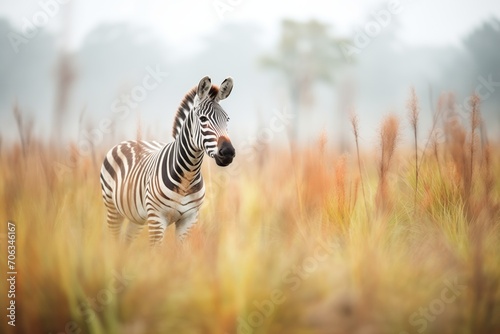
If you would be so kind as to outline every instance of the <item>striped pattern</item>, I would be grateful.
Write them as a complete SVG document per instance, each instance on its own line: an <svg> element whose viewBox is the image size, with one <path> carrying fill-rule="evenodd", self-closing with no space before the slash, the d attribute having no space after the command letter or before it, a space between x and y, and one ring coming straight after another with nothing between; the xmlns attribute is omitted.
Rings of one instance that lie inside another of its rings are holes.
<svg viewBox="0 0 500 334"><path fill-rule="evenodd" d="M162 241L166 228L171 224L175 224L177 237L182 240L192 225L196 223L199 209L204 199L205 191L201 169L204 153L214 158L219 166L226 166L231 163L235 153L227 134L227 115L218 102L228 96L232 88L232 79L228 78L219 87L212 85L209 78L205 76L198 85L186 94L177 111L173 128L174 141L167 144L151 141L128 141L118 144L107 153L102 165L100 177L103 197L107 212L107 223L112 235L121 236L122 225L125 218L130 221L124 237L129 241L133 240L147 223L149 231L149 238L152 245Z"/></svg>

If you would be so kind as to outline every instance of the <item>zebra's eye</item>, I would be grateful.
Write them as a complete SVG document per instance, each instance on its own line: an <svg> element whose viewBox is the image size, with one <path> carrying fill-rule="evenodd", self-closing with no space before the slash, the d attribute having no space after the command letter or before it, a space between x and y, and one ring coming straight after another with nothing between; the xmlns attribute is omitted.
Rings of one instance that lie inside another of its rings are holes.
<svg viewBox="0 0 500 334"><path fill-rule="evenodd" d="M209 119L205 116L200 116L200 118L199 118L201 122L207 122L208 120Z"/></svg>
<svg viewBox="0 0 500 334"><path fill-rule="evenodd" d="M229 116L227 119L227 122L231 121L230 120Z"/></svg>

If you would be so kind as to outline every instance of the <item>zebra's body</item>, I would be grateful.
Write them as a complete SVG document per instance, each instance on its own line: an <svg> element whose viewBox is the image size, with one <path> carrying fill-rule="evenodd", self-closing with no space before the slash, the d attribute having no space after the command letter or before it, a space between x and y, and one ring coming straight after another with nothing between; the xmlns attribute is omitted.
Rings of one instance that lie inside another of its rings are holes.
<svg viewBox="0 0 500 334"><path fill-rule="evenodd" d="M199 85L187 94L178 109L173 128L174 141L167 144L151 141L126 141L112 148L105 157L101 170L101 182L103 198L107 211L107 223L112 233L119 236L124 217L130 221L126 236L131 241L141 230L148 223L150 243L154 244L162 240L166 228L175 222L177 238L182 239L190 228L197 220L199 209L204 199L205 189L201 172L201 166L204 153L215 158L218 165L225 166L231 163L234 156L234 150L227 136L226 123L228 119L218 102L228 96L232 88L232 81L229 77L222 83L220 88L211 85L209 77L205 77L200 81Z"/></svg>

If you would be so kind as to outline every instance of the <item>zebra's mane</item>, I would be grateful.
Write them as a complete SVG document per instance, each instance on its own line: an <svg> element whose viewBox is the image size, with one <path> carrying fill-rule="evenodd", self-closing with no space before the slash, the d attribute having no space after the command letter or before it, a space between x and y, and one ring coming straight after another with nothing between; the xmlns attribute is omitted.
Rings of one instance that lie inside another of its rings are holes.
<svg viewBox="0 0 500 334"><path fill-rule="evenodd" d="M175 140L176 139L188 114L193 107L197 91L197 86L195 86L185 95L180 104L178 108L174 119L173 126L172 134ZM213 84L208 94L209 98L216 99L219 91L219 87Z"/></svg>

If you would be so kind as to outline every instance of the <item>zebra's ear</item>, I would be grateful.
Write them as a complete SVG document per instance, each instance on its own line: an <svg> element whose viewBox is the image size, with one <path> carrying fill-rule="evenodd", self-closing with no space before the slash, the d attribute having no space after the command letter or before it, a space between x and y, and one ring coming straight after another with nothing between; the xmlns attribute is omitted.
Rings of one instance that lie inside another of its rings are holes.
<svg viewBox="0 0 500 334"><path fill-rule="evenodd" d="M200 101L204 99L207 95L211 88L211 81L210 77L206 76L200 80L200 81L197 88L197 94L198 98Z"/></svg>
<svg viewBox="0 0 500 334"><path fill-rule="evenodd" d="M233 80L231 77L227 77L222 83L219 88L219 91L217 96L217 100L222 100L228 97L230 94L232 90L233 86Z"/></svg>

